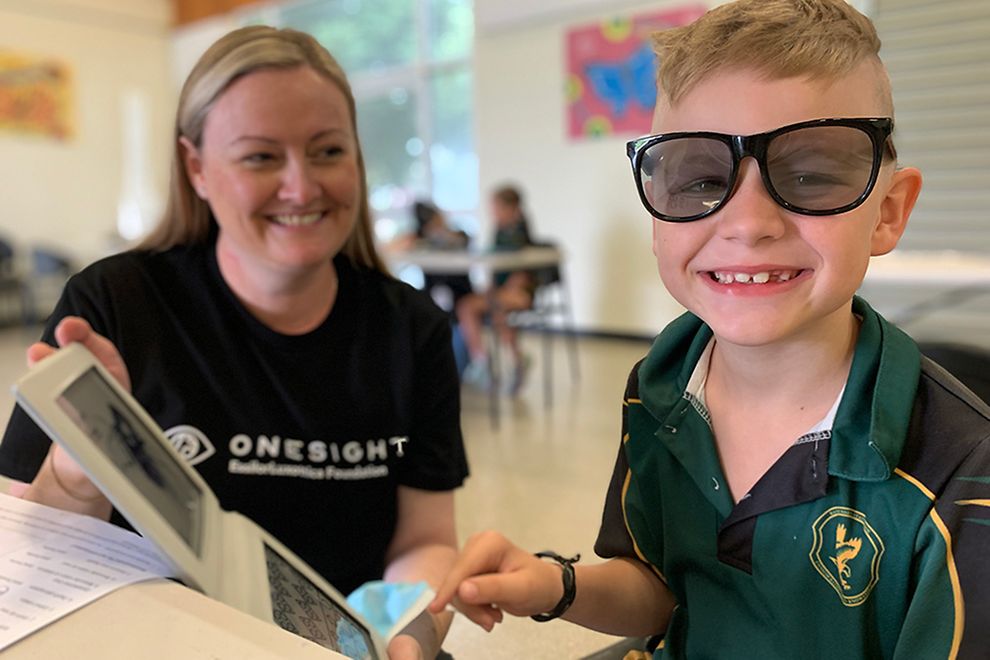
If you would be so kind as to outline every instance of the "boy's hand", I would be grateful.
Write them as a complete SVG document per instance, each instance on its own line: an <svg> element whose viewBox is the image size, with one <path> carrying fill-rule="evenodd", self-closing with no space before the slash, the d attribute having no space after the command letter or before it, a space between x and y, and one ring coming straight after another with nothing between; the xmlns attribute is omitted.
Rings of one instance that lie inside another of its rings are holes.
<svg viewBox="0 0 990 660"><path fill-rule="evenodd" d="M468 618L489 631L503 618L503 611L520 617L551 611L564 594L560 566L544 561L514 545L502 535L492 530L473 535L465 545L457 561L437 591L437 595L428 608L429 612L438 613L451 603Z"/></svg>

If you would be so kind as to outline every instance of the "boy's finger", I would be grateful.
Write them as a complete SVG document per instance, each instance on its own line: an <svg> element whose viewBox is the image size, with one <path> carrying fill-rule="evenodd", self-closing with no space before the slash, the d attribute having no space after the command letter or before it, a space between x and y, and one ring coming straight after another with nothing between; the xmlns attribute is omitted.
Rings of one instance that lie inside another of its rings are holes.
<svg viewBox="0 0 990 660"><path fill-rule="evenodd" d="M513 572L496 575L484 575L473 577L465 581L458 590L458 597L463 603L490 605L496 604L512 613L518 610L527 610L533 600L534 585L531 577L522 572Z"/></svg>
<svg viewBox="0 0 990 660"><path fill-rule="evenodd" d="M474 576L487 573L498 569L499 565L498 559L482 548L477 549L466 547L461 556L450 570L441 585L437 588L435 597L428 607L429 611L437 613L451 602L463 581Z"/></svg>
<svg viewBox="0 0 990 660"><path fill-rule="evenodd" d="M490 632L496 624L502 621L503 617L502 611L498 608L487 605L473 605L457 601L456 603L458 611L473 622Z"/></svg>

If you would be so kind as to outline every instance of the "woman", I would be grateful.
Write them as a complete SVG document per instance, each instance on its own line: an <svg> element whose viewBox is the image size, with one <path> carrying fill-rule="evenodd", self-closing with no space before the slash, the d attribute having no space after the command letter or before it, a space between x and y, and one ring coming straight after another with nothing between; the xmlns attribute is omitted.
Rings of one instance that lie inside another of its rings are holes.
<svg viewBox="0 0 990 660"><path fill-rule="evenodd" d="M440 581L456 552L452 491L468 474L459 427L458 387L447 319L424 295L388 276L373 246L362 156L358 145L353 95L339 65L310 35L255 26L228 33L205 53L187 79L179 100L169 203L164 222L136 249L95 263L70 281L40 342L28 350L32 364L72 340L86 344L136 396L215 491L225 509L237 510L269 530L344 593L371 579ZM78 467L18 410L0 444L0 472L28 483L15 490L28 499L107 518L112 507ZM450 620L447 614L434 618L434 628L395 638L388 648L391 658L434 657Z"/></svg>

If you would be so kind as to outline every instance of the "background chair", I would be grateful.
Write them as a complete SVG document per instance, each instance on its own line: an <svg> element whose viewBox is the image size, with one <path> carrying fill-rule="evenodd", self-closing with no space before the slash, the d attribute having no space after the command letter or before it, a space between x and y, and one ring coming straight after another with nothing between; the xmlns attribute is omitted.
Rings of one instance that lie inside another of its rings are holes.
<svg viewBox="0 0 990 660"><path fill-rule="evenodd" d="M15 251L12 244L0 238L0 325L8 325L21 322L23 318L25 309L23 295L23 279L19 271Z"/></svg>
<svg viewBox="0 0 990 660"><path fill-rule="evenodd" d="M67 279L77 270L71 258L55 250L42 246L34 246L31 251L30 260L30 270L23 287L24 317L26 323L37 323L46 320L56 304Z"/></svg>
<svg viewBox="0 0 990 660"><path fill-rule="evenodd" d="M569 290L563 276L560 263L530 271L535 281L535 288L532 307L527 310L514 311L508 315L508 323L518 328L538 330L542 335L542 358L544 377L544 402L547 407L552 404L553 358L552 343L554 334L564 334L568 343L570 366L572 380L578 380L580 376L577 340ZM559 248L554 242L533 242L533 247Z"/></svg>

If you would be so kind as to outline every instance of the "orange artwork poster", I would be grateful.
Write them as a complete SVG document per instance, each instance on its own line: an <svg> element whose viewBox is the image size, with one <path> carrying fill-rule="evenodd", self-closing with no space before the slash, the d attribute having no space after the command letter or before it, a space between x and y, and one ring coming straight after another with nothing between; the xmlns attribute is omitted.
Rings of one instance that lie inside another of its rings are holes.
<svg viewBox="0 0 990 660"><path fill-rule="evenodd" d="M68 66L55 60L27 56L0 49L0 131L38 135L60 140L66 140L74 136L72 75Z"/></svg>

